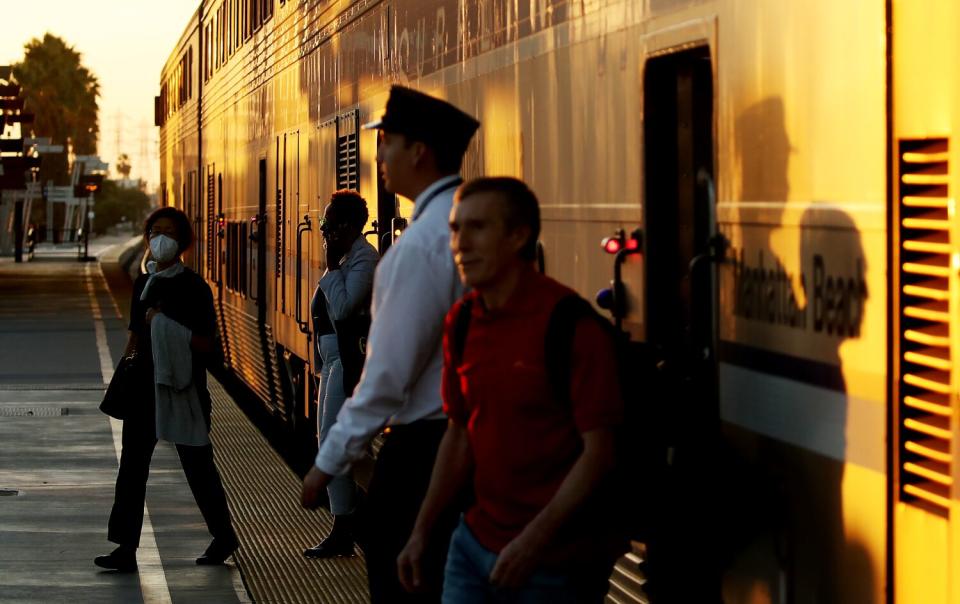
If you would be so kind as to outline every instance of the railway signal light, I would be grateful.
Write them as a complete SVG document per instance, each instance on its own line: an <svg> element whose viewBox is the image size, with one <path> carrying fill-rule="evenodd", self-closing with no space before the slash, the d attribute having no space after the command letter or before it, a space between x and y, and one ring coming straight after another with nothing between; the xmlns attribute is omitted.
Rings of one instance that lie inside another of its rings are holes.
<svg viewBox="0 0 960 604"><path fill-rule="evenodd" d="M601 289L596 296L596 302L599 307L611 312L619 329L627 310L627 302L626 289L621 276L621 266L628 255L642 254L642 232L639 228L631 232L628 239L623 229L618 229L613 235L603 239L601 245L605 252L615 255L614 268L614 278L609 288Z"/></svg>
<svg viewBox="0 0 960 604"><path fill-rule="evenodd" d="M604 251L609 254L616 254L626 246L625 235L623 229L619 229L611 236L607 237L602 240L601 245Z"/></svg>
<svg viewBox="0 0 960 604"><path fill-rule="evenodd" d="M633 253L638 253L640 249L641 237L639 229L632 232L628 239L623 229L617 229L613 235L605 238L601 241L601 246L606 253L614 255L625 249Z"/></svg>

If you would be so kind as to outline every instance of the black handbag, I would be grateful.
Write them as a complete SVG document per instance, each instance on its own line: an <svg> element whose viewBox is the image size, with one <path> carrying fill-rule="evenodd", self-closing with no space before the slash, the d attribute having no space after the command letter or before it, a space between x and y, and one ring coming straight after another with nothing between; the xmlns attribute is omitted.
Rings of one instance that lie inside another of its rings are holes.
<svg viewBox="0 0 960 604"><path fill-rule="evenodd" d="M365 360L366 352L366 343L371 321L370 315L365 314L358 314L351 317L334 322L334 327L337 337L340 358L343 369L343 387L346 395L350 396L359 380Z"/></svg>
<svg viewBox="0 0 960 604"><path fill-rule="evenodd" d="M136 356L123 356L120 361L105 392L99 407L100 411L119 420L123 420L129 417L131 408L138 396L144 390L143 372Z"/></svg>

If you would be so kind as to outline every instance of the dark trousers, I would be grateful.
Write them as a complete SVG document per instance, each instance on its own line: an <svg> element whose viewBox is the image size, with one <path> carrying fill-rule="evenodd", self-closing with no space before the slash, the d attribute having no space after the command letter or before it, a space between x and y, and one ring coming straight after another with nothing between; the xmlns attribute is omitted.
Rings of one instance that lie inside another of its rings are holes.
<svg viewBox="0 0 960 604"><path fill-rule="evenodd" d="M132 417L124 421L122 436L122 450L119 470L116 483L115 497L108 524L108 540L121 545L138 548L143 521L146 487L152 455L157 443L154 421L151 417ZM214 538L228 542L235 541L236 537L232 527L225 494L220 477L214 462L212 445L196 446L176 445L177 451L190 488L211 534Z"/></svg>
<svg viewBox="0 0 960 604"><path fill-rule="evenodd" d="M379 453L369 486L368 496L361 510L362 518L359 540L365 554L372 604L439 603L445 561L451 535L459 517L459 507L449 510L435 527L423 566L424 580L430 587L425 593L409 594L400 585L397 572L397 558L408 539L427 490L440 442L446 429L446 420L424 420L404 426L393 427Z"/></svg>

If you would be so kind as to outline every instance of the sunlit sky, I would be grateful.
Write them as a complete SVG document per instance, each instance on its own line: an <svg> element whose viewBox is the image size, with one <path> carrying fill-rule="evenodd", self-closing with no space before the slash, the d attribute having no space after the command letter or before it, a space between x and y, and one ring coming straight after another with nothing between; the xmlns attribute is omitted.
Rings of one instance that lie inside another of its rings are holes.
<svg viewBox="0 0 960 604"><path fill-rule="evenodd" d="M0 42L0 66L22 60L24 43L33 38L40 38L47 32L57 35L81 53L84 65L97 75L101 86L99 155L111 165L111 177L117 177L114 169L119 151L130 155L132 167L131 177L147 179L152 191L158 183L157 149L159 130L153 126L153 99L159 92L160 71L193 12L200 5L197 0L3 0L0 10L4 24Z"/></svg>

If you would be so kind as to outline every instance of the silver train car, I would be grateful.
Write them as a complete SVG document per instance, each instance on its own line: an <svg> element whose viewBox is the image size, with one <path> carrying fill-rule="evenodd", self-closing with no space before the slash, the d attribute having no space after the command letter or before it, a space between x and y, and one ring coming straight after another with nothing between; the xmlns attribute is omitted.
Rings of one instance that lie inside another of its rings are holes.
<svg viewBox="0 0 960 604"><path fill-rule="evenodd" d="M527 181L542 200L545 271L590 298L617 274L626 298L621 325L660 354L661 395L655 400L641 389L630 397L669 409L667 430L687 454L672 522L686 526L686 543L716 561L716 580L724 602L960 602L960 363L960 239L955 197L960 181L960 89L953 60L960 52L956 2L698 0L203 0L169 56L156 102L163 202L186 210L199 236L190 262L214 288L228 369L291 434L310 440L315 425L309 298L325 264L317 224L331 190L357 188L371 205L370 241L386 251L412 204L383 190L375 163L376 135L357 126L382 112L390 84L402 83L448 99L484 122L465 161L464 175L514 175ZM640 600L640 546L613 574L610 602ZM639 254L611 256L598 243L618 230L636 241Z"/></svg>

